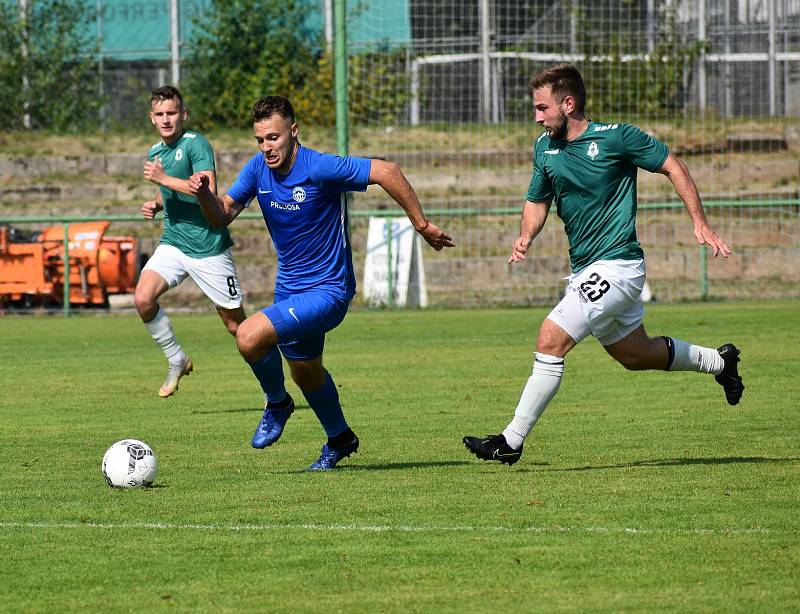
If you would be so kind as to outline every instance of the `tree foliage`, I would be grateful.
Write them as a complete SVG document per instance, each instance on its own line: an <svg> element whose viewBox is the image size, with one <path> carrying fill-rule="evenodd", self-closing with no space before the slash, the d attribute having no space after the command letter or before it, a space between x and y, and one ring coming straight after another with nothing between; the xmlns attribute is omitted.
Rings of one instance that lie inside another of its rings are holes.
<svg viewBox="0 0 800 614"><path fill-rule="evenodd" d="M291 100L299 119L305 123L331 127L335 122L333 57L323 46L321 28L312 19L319 14L319 2L315 0L286 0L279 3L272 0L214 0L211 13L194 21L195 38L189 43L187 68L183 88L195 122L206 129L212 126L241 126L249 124L249 113L254 102L265 95L283 95ZM408 97L405 69L405 52L388 50L348 54L350 118L355 122L380 121L396 121L402 113Z"/></svg>
<svg viewBox="0 0 800 614"><path fill-rule="evenodd" d="M659 5L657 20L660 26L653 38L654 48L645 55L641 54L643 41L639 38L641 18L633 19L627 24L621 24L616 32L596 32L587 13L579 11L575 14L579 23L578 49L587 57L600 56L606 59L586 67L584 78L589 77L587 108L594 112L611 115L628 114L669 116L682 113L688 103L688 85L703 43L687 43L679 31L680 26L675 8L667 3Z"/></svg>
<svg viewBox="0 0 800 614"><path fill-rule="evenodd" d="M318 2L311 0L213 0L210 13L193 20L195 37L188 44L188 67L183 87L195 121L205 128L211 125L246 125L253 102L265 95L283 95L294 101L306 82L314 78L317 70L320 45L320 31L309 26L311 11L318 11Z"/></svg>
<svg viewBox="0 0 800 614"><path fill-rule="evenodd" d="M0 117L0 129L22 129L25 114L30 118L30 127L73 132L95 125L102 101L99 95L99 76L95 59L96 45L83 26L92 15L87 0L38 0L27 3L26 13L22 13L17 3L0 2L0 76L0 96L4 112Z"/></svg>
<svg viewBox="0 0 800 614"><path fill-rule="evenodd" d="M376 123L387 124L400 122L404 116L410 97L410 80L406 72L406 51L402 49L353 53L348 56L348 109L351 123L358 124ZM330 53L326 52L319 55L314 72L308 76L293 103L297 114L304 122L324 126L333 126L335 121L334 76L333 59Z"/></svg>

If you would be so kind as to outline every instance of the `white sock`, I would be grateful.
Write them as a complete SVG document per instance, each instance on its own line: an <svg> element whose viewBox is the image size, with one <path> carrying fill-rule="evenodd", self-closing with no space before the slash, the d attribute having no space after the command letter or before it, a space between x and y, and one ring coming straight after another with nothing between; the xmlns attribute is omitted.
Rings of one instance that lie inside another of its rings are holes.
<svg viewBox="0 0 800 614"><path fill-rule="evenodd" d="M161 348L167 358L171 362L178 362L185 360L185 356L174 335L170 320L163 309L159 307L155 317L150 321L145 324L151 336Z"/></svg>
<svg viewBox="0 0 800 614"><path fill-rule="evenodd" d="M513 419L502 433L510 447L517 450L522 446L525 439L542 414L544 410L559 389L564 370L564 358L540 353L536 353L532 375L529 378L523 391Z"/></svg>
<svg viewBox="0 0 800 614"><path fill-rule="evenodd" d="M722 372L724 365L724 361L718 350L690 344L674 338L664 337L670 350L671 362L666 370L673 371L692 371L717 374Z"/></svg>

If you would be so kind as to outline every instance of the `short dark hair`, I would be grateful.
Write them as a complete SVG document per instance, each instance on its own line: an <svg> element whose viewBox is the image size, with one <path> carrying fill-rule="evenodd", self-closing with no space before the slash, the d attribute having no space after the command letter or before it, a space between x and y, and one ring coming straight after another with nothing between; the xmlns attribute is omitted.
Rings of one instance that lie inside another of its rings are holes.
<svg viewBox="0 0 800 614"><path fill-rule="evenodd" d="M257 101L253 106L251 113L251 119L253 123L267 119L276 114L288 119L294 124L295 122L295 116L293 107L291 103L287 98L280 96L265 96Z"/></svg>
<svg viewBox="0 0 800 614"><path fill-rule="evenodd" d="M181 93L176 87L169 85L166 85L153 89L151 95L150 104L167 100L176 100L178 103L180 108L183 108L183 99Z"/></svg>
<svg viewBox="0 0 800 614"><path fill-rule="evenodd" d="M572 96L575 101L576 111L583 113L586 99L586 89L581 74L574 65L563 63L546 68L533 76L530 81L530 90L532 98L535 90L545 87L550 87L552 93L559 105L568 96Z"/></svg>

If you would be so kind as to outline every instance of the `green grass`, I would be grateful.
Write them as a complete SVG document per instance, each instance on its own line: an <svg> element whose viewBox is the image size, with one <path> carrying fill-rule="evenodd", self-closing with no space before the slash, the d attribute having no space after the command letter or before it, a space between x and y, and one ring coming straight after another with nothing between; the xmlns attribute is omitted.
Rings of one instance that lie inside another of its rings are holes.
<svg viewBox="0 0 800 614"><path fill-rule="evenodd" d="M649 306L647 330L714 347L729 340L741 345L746 392L741 406L730 408L712 377L693 373L627 373L589 339L570 354L562 388L527 443L522 460L511 468L477 461L461 446L461 436L499 431L510 418L530 369L535 333L546 310L354 312L328 338L326 362L339 385L345 412L362 441L361 451L328 474L306 474L325 437L304 401L278 444L259 452L248 441L260 416L258 387L215 315L173 315L173 323L196 368L172 399L155 396L166 366L140 322L133 316L7 317L0 319L0 548L0 609L5 612L78 611L476 612L480 611L787 612L800 610L800 423L797 398L800 355L800 303L786 302ZM107 445L126 436L148 440L159 457L160 471L153 489L121 491L106 487L99 465Z"/></svg>

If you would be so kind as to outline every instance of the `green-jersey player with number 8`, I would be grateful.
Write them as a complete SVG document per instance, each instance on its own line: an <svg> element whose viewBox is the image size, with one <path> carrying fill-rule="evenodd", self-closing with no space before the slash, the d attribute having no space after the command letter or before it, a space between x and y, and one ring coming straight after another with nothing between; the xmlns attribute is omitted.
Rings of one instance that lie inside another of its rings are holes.
<svg viewBox="0 0 800 614"><path fill-rule="evenodd" d="M213 228L206 219L196 198L189 193L187 179L198 171L208 176L212 189L216 190L216 178L214 152L208 140L199 133L183 128L188 113L179 90L167 84L152 91L149 118L162 139L149 150L143 177L159 187L156 197L141 206L143 218L152 219L163 209L164 227L160 242L141 272L134 294L136 309L152 337L165 354L169 364L166 378L158 393L162 398L171 396L177 389L179 380L193 370L193 363L176 339L170 320L158 301L160 296L190 277L213 303L227 330L235 336L238 326L246 317L242 304L242 294L234 261L231 252L232 243L228 230Z"/></svg>

